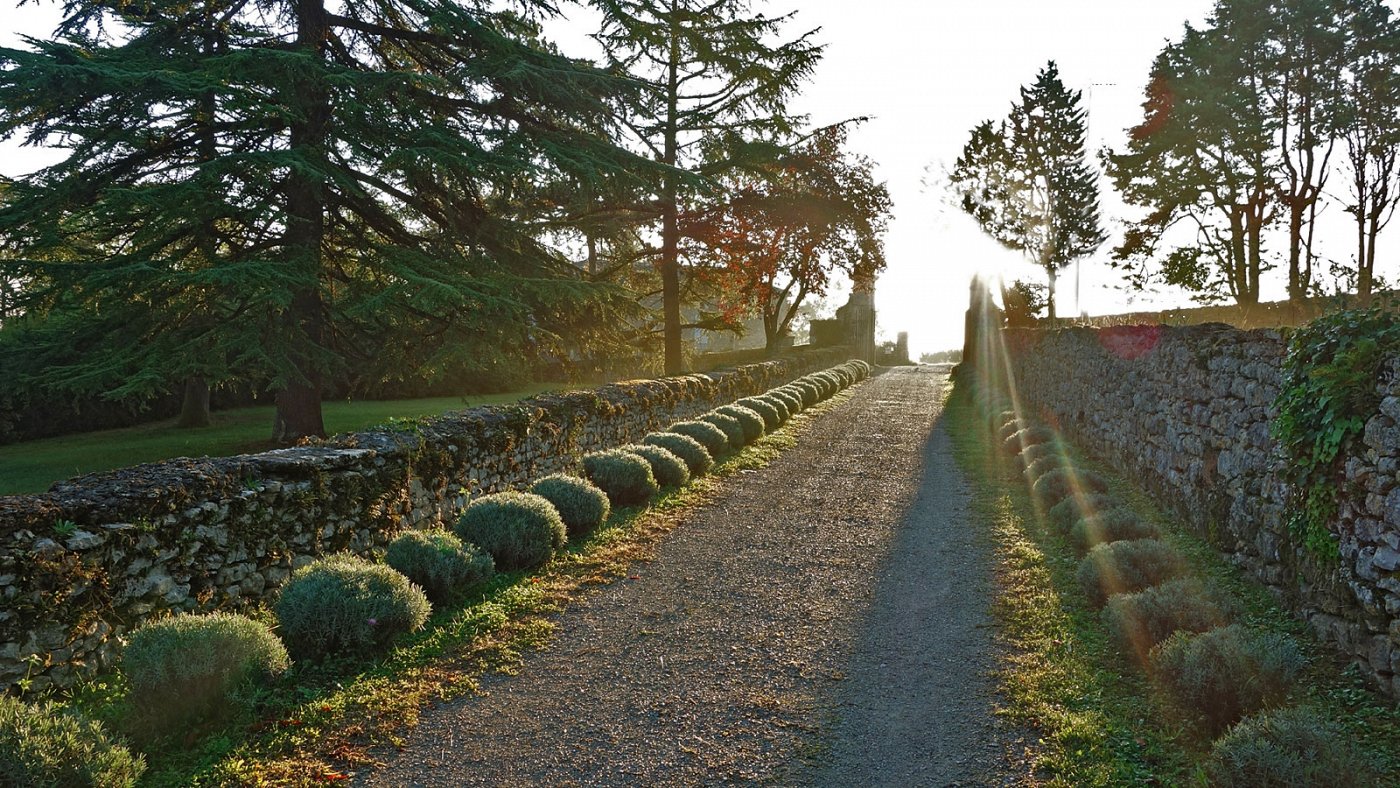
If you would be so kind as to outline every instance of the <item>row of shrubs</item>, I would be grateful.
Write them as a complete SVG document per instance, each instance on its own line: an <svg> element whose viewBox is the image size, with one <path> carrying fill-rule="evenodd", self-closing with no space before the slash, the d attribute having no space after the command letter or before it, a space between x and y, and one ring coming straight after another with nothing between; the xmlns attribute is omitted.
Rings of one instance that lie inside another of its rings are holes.
<svg viewBox="0 0 1400 788"><path fill-rule="evenodd" d="M271 607L277 627L232 613L179 614L145 624L132 633L121 654L121 669L129 686L129 698L143 716L171 729L215 712L241 687L275 678L296 661L321 662L333 657L364 658L383 652L401 635L424 629L433 607L456 604L491 581L497 571L531 570L547 562L572 538L582 538L607 520L613 508L645 505L662 490L678 488L710 471L714 463L781 427L794 416L870 375L870 366L853 360L646 435L639 443L584 455L578 462L583 475L556 474L536 480L528 490L485 495L469 504L451 529L409 530L391 542L381 563L347 553L324 557L296 570ZM145 767L142 759L111 739L97 722L79 718L51 704L31 705L0 695L0 785L126 786L135 783Z"/></svg>
<svg viewBox="0 0 1400 788"><path fill-rule="evenodd" d="M1230 600L1214 593L1191 572L1189 561L1161 538L1157 528L1111 494L1105 478L1077 466L1058 432L1007 408L1009 399L983 393L977 398L1000 447L1026 481L1038 516L1063 537L1080 561L1076 577L1089 604L1100 612L1103 625L1127 659L1146 673L1165 700L1214 739L1205 771L1209 783L1221 786L1372 785L1376 777L1363 756L1346 741L1338 729L1308 707L1287 707L1293 685L1306 663L1296 643L1288 636L1258 631L1236 621L1239 612Z"/></svg>

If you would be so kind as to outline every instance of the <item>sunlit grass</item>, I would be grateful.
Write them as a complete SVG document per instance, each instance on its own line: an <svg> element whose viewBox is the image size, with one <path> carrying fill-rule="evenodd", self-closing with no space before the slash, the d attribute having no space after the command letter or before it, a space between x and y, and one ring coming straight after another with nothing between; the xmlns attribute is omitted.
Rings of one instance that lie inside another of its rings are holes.
<svg viewBox="0 0 1400 788"><path fill-rule="evenodd" d="M948 417L958 458L974 483L974 515L990 532L995 545L998 589L994 610L1002 637L1009 647L997 677L1007 702L1000 712L1010 721L1036 729L1041 740L1030 754L1034 771L1054 785L1075 786L1167 785L1183 780L1189 766L1170 732L1159 727L1153 719L1150 689L1142 676L1120 669L1121 661L1093 611L1081 596L1076 575L1078 565L1066 540L1049 528L1024 484L1017 483L989 440L975 406L956 394L948 406Z"/></svg>
<svg viewBox="0 0 1400 788"><path fill-rule="evenodd" d="M173 419L132 427L76 434L0 446L0 495L41 492L57 481L79 475L178 457L225 456L261 451L275 447L271 440L274 407L264 406L214 412L210 428L178 429ZM435 415L477 405L509 403L559 387L533 387L503 394L382 401L334 401L323 404L325 424L329 433L353 431L388 422L392 418L409 419Z"/></svg>

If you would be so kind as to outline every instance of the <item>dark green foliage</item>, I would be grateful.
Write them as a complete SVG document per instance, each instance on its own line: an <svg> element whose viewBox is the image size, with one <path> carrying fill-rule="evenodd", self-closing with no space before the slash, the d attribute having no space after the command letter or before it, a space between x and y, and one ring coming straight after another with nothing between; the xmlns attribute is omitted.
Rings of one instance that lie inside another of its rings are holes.
<svg viewBox="0 0 1400 788"><path fill-rule="evenodd" d="M737 420L742 425L745 444L753 443L766 433L765 418L755 410L738 404L717 407L714 412L731 417Z"/></svg>
<svg viewBox="0 0 1400 788"><path fill-rule="evenodd" d="M21 362L43 392L156 396L197 375L213 385L235 380L279 390L277 436L285 440L323 431L319 407L325 383L377 386L498 366L528 354L564 356L580 346L613 345L639 309L631 292L583 274L537 230L544 221L566 231L579 226L560 190L587 191L600 197L631 190L670 169L623 150L610 135L616 111L639 86L621 75L559 54L537 34L534 8L494 8L487 4L361 2L328 14L321 3L147 3L141 7L80 0L67 5L55 36L0 50L0 137L39 140L65 138L60 161L6 182L0 229L7 245L0 280L25 282L6 327L27 334L0 363L8 372Z"/></svg>
<svg viewBox="0 0 1400 788"><path fill-rule="evenodd" d="M603 491L585 479L565 474L554 474L538 480L532 485L529 491L544 498L554 505L565 525L569 536L587 533L602 524L610 514L610 501Z"/></svg>
<svg viewBox="0 0 1400 788"><path fill-rule="evenodd" d="M731 450L736 451L746 445L746 434L743 426L738 419L715 411L711 411L696 417L697 421L708 423L720 429L726 436L727 444Z"/></svg>
<svg viewBox="0 0 1400 788"><path fill-rule="evenodd" d="M1025 428L1013 433L1003 441L1003 451L1010 456L1018 456L1026 447L1056 441L1060 438L1052 428L1041 426L1034 426Z"/></svg>
<svg viewBox="0 0 1400 788"><path fill-rule="evenodd" d="M1337 515L1337 481L1345 458L1354 454L1367 420L1376 413L1381 400L1377 388L1387 360L1400 351L1400 322L1393 313L1378 308L1342 311L1319 318L1292 333L1283 366L1283 378L1277 402L1278 414L1271 427L1288 461L1281 466L1291 490L1289 525L1293 534L1315 554L1335 559L1338 545L1328 525Z"/></svg>
<svg viewBox="0 0 1400 788"><path fill-rule="evenodd" d="M135 785L145 770L144 760L112 741L98 722L66 714L52 704L30 705L4 694L0 694L0 785L24 788L31 786L38 788L127 788Z"/></svg>
<svg viewBox="0 0 1400 788"><path fill-rule="evenodd" d="M280 633L291 655L298 660L319 660L329 656L351 655L364 656L383 649L399 634L422 629L432 608L427 597L403 575L387 566L375 564L352 554L338 554L322 558L297 570L280 593L274 605Z"/></svg>
<svg viewBox="0 0 1400 788"><path fill-rule="evenodd" d="M1048 509L1047 516L1051 526L1062 533L1066 532L1083 517L1120 507L1118 499L1103 493L1092 493L1084 496L1069 496Z"/></svg>
<svg viewBox="0 0 1400 788"><path fill-rule="evenodd" d="M509 571L533 568L549 560L555 551L567 543L567 529L559 513L548 499L529 493L505 492L483 496L472 502L463 512L454 529L458 537L486 551L493 557L497 571ZM636 458L644 467L646 461Z"/></svg>
<svg viewBox="0 0 1400 788"><path fill-rule="evenodd" d="M1229 618L1220 601L1210 598L1199 584L1182 577L1138 592L1111 596L1101 614L1106 627L1124 653L1135 657L1139 664L1145 665L1151 649L1178 631L1203 632L1226 624Z"/></svg>
<svg viewBox="0 0 1400 788"><path fill-rule="evenodd" d="M674 489L685 485L690 479L688 467L682 459L667 449L653 444L632 444L621 447L621 451L627 452L641 457L649 463L655 481L661 488Z"/></svg>
<svg viewBox="0 0 1400 788"><path fill-rule="evenodd" d="M585 476L606 493L612 504L616 506L628 506L646 504L660 489L647 459L625 451L615 449L587 454L581 459Z"/></svg>
<svg viewBox="0 0 1400 788"><path fill-rule="evenodd" d="M1174 548L1157 539L1145 538L1114 541L1095 546L1081 562L1077 574L1079 583L1093 608L1101 608L1112 594L1137 592L1179 576L1185 572L1186 562Z"/></svg>
<svg viewBox="0 0 1400 788"><path fill-rule="evenodd" d="M786 408L780 403L768 398L752 397L739 400L734 404L748 409L758 414L762 420L765 432L771 432L780 428L786 420Z"/></svg>
<svg viewBox="0 0 1400 788"><path fill-rule="evenodd" d="M1064 464L1046 471L1034 480L1032 487L1032 495L1046 508L1052 507L1071 495L1083 495L1108 492L1108 482L1093 472L1080 469L1072 464Z"/></svg>
<svg viewBox="0 0 1400 788"><path fill-rule="evenodd" d="M713 424L703 421L682 421L671 425L667 431L687 436L700 443L711 456L717 458L728 452L730 447L729 440L725 432Z"/></svg>
<svg viewBox="0 0 1400 788"><path fill-rule="evenodd" d="M1294 640L1282 634L1254 632L1240 625L1230 625L1199 634L1180 632L1169 638L1150 653L1150 673L1157 684L1183 711L1204 721L1212 737L1246 716L1282 704L1305 662Z"/></svg>
<svg viewBox="0 0 1400 788"><path fill-rule="evenodd" d="M1281 709L1244 719L1215 743L1204 768L1211 788L1371 788L1382 784L1380 777L1350 736L1306 706Z"/></svg>
<svg viewBox="0 0 1400 788"><path fill-rule="evenodd" d="M872 371L871 367L866 361L855 359L846 363L856 371L859 380L863 380L869 377Z"/></svg>
<svg viewBox="0 0 1400 788"><path fill-rule="evenodd" d="M1080 518L1070 529L1069 536L1077 555L1083 555L1097 545L1127 540L1155 539L1159 535L1156 527L1146 521L1135 512L1129 509L1120 507L1105 510Z"/></svg>
<svg viewBox="0 0 1400 788"><path fill-rule="evenodd" d="M692 477L701 476L708 472L713 464L713 458L705 446L693 438L677 432L663 432L659 433L651 433L644 437L642 443L658 446L667 450L684 461Z"/></svg>
<svg viewBox="0 0 1400 788"><path fill-rule="evenodd" d="M121 656L121 668L130 685L132 701L147 713L158 712L164 725L180 724L209 711L227 699L232 691L244 682L277 675L289 668L287 649L266 625L241 615L217 612L203 615L179 614L143 624L133 632Z"/></svg>
<svg viewBox="0 0 1400 788"><path fill-rule="evenodd" d="M385 559L387 564L417 584L435 604L447 603L461 596L464 592L490 581L494 574L494 559L474 545L464 543L455 535L443 529L429 531L410 530L397 537L389 546Z"/></svg>

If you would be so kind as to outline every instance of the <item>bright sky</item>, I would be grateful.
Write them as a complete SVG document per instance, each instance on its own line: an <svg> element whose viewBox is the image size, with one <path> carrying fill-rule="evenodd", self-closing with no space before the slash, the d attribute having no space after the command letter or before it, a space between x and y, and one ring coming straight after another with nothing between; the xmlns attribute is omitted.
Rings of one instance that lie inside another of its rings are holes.
<svg viewBox="0 0 1400 788"><path fill-rule="evenodd" d="M879 281L876 296L882 335L908 330L914 353L959 347L969 280L977 272L1002 273L1008 277L1043 280L1043 273L982 235L971 220L946 202L940 177L957 157L970 129L981 120L1004 117L1017 92L1050 58L1058 61L1066 85L1084 91L1090 119L1090 149L1122 146L1126 129L1136 124L1150 63L1168 39L1178 37L1185 22L1200 23L1207 16L1212 0L979 0L771 0L754 4L772 14L798 8L791 33L819 27L828 51L815 77L794 106L819 125L866 114L875 118L852 134L853 147L877 161L879 177L887 181L896 207L887 244L888 269ZM1104 314L1129 310L1190 305L1184 293L1133 293L1122 290L1122 278L1102 262L1113 238L1099 255L1083 265L1078 306L1075 302L1073 270L1062 278L1059 314ZM51 1L15 9L12 0L0 0L5 22L0 41L11 46L19 32L44 36L52 27L56 4ZM575 6L565 6L569 20L551 26L549 33L570 54L588 55L593 15ZM0 144L0 173L32 170L41 154ZM1322 238L1322 254L1349 260L1346 226L1338 223L1331 246ZM1104 212L1111 235L1125 212L1105 183ZM1281 273L1275 272L1265 296L1282 297Z"/></svg>

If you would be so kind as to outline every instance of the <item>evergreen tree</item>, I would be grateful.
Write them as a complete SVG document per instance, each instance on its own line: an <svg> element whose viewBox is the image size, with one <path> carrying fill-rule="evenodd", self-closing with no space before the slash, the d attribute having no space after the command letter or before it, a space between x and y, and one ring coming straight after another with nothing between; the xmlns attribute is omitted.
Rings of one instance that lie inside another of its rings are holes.
<svg viewBox="0 0 1400 788"><path fill-rule="evenodd" d="M661 279L666 373L683 372L681 305L682 214L704 189L702 182L692 177L715 178L750 163L756 141L776 139L791 133L799 119L788 115L787 100L810 75L820 57L821 47L811 43L812 32L783 43L775 43L792 14L770 17L754 12L752 0L592 0L605 19L598 37L613 68L636 77L645 88L639 98L624 110L625 124L642 150L669 168L660 177L648 218L659 225L660 247L652 250Z"/></svg>
<svg viewBox="0 0 1400 788"><path fill-rule="evenodd" d="M1088 164L1085 147L1086 114L1080 105L1081 92L1068 90L1060 79L1057 65L1053 61L1040 71L1034 84L1022 88L1008 118L998 125L988 121L975 128L952 172L952 183L959 193L963 207L989 235L1008 248L1021 252L1047 272L1049 316L1054 319L1056 283L1060 270L1098 249L1105 239L1100 223L1097 177Z"/></svg>
<svg viewBox="0 0 1400 788"><path fill-rule="evenodd" d="M553 8L546 0L523 0L511 11L486 0L349 0L332 7L320 0L109 3L98 0L69 0L64 21L52 40L30 40L26 48L0 50L0 132L67 148L66 160L8 184L0 231L10 248L0 277L24 281L23 318L38 332L49 315L84 326L110 325L110 339L93 330L70 363L49 368L46 382L116 394L156 392L191 377L263 381L277 391L276 440L323 434L320 399L331 382L352 380L377 362L395 367L370 374L431 377L466 362L489 343L500 351L557 349L570 332L607 327L632 302L620 288L588 282L562 255L539 240L546 227L567 219L565 206L542 207L532 199L557 180L599 185L638 177L652 166L610 141L611 105L626 83L554 53L538 41L534 19Z"/></svg>

